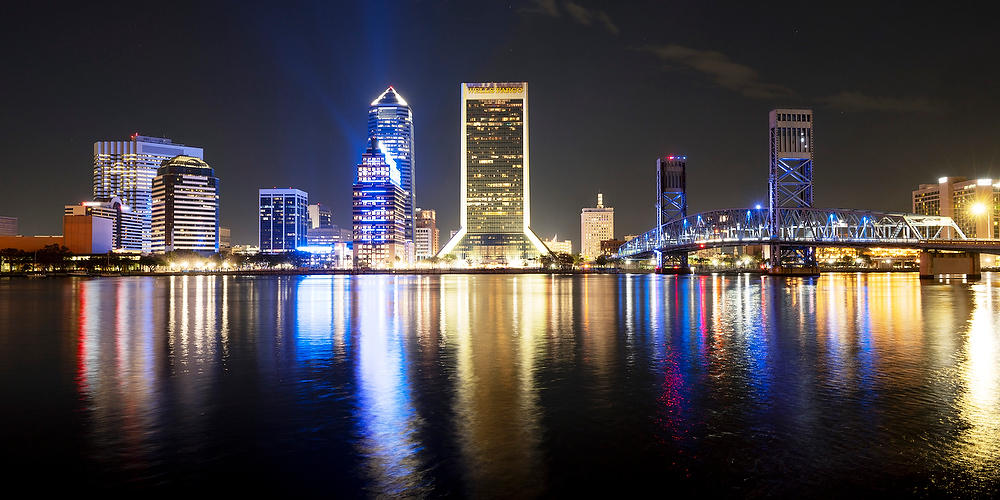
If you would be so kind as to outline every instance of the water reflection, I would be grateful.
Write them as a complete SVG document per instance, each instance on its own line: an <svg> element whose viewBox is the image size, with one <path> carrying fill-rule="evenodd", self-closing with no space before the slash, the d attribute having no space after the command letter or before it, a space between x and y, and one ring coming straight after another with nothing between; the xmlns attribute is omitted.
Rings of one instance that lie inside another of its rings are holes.
<svg viewBox="0 0 1000 500"><path fill-rule="evenodd" d="M58 383L68 383L73 398L64 417L78 423L83 443L71 470L99 471L96 482L132 481L142 484L214 482L234 472L384 496L535 496L638 476L634 484L680 481L710 493L791 495L863 487L895 492L991 493L1000 477L1000 277L987 273L980 282L923 282L909 274L829 274L817 279L781 279L747 275L733 276L318 276L270 278L191 276L1 283L0 351L6 366L38 365L65 376L36 391L58 400ZM33 305L52 293L65 294L66 302L49 300L55 312L39 315ZM61 411L37 395L36 413Z"/></svg>
<svg viewBox="0 0 1000 500"><path fill-rule="evenodd" d="M445 300L444 335L455 339L456 361L456 413L463 473L467 487L473 496L520 496L540 493L543 465L538 456L539 413L535 383L536 357L545 355L544 329L548 278L539 276L521 276L513 281L498 277L445 276L441 280L442 293L453 300ZM488 321L472 322L474 318L492 318Z"/></svg>
<svg viewBox="0 0 1000 500"><path fill-rule="evenodd" d="M976 481L988 480L995 476L1000 464L1000 374L1000 341L997 337L1000 332L1000 321L997 314L997 288L991 280L972 286L974 304L961 364L958 368L964 389L958 401L960 416L965 425L959 436L959 444L956 448L955 459L962 463Z"/></svg>
<svg viewBox="0 0 1000 500"><path fill-rule="evenodd" d="M402 279L388 276L367 276L358 281L352 300L357 309L357 337L358 421L361 435L360 448L366 463L364 468L373 482L366 488L378 495L407 496L420 494L424 484L421 458L419 454L420 445L416 436L420 420L412 406L405 346L404 325L409 325L409 294Z"/></svg>

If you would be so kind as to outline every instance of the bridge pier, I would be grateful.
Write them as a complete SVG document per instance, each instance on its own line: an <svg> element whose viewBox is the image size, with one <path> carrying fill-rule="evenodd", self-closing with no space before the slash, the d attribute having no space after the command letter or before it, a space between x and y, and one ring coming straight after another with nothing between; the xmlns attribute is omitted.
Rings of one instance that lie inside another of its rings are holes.
<svg viewBox="0 0 1000 500"><path fill-rule="evenodd" d="M783 276L819 276L820 272L815 257L815 247L790 246L786 245L769 245L769 257L770 267L765 270L765 274Z"/></svg>
<svg viewBox="0 0 1000 500"><path fill-rule="evenodd" d="M657 274L691 274L691 270L688 261L688 253L684 252L665 254L662 252L657 252Z"/></svg>
<svg viewBox="0 0 1000 500"><path fill-rule="evenodd" d="M936 275L951 274L963 274L970 279L981 279L981 269L980 254L976 252L954 252L922 251L919 256L919 275L921 279L933 279Z"/></svg>

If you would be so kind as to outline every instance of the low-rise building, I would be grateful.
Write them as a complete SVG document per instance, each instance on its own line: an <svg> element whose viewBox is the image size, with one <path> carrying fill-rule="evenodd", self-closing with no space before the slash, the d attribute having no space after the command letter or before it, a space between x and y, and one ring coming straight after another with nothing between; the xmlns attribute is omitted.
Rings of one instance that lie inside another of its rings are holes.
<svg viewBox="0 0 1000 500"><path fill-rule="evenodd" d="M0 249L11 248L27 252L32 252L40 250L49 245L57 245L66 247L71 253L79 255L100 254L109 253L112 249L112 221L108 219L91 215L63 215L63 235L51 236L0 236Z"/></svg>
<svg viewBox="0 0 1000 500"><path fill-rule="evenodd" d="M555 235L550 239L542 241L548 249L553 253L565 253L572 254L572 241L568 239L560 241L557 235Z"/></svg>
<svg viewBox="0 0 1000 500"><path fill-rule="evenodd" d="M143 217L122 202L118 196L107 198L99 198L93 201L88 201L75 205L65 205L64 210L64 215L90 215L110 220L112 224L112 249L119 252L141 252L143 248Z"/></svg>

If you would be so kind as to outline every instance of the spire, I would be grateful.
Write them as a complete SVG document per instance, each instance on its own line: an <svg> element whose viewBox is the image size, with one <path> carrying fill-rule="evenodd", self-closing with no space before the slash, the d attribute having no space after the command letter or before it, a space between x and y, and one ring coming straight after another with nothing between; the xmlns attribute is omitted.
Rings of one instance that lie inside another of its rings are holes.
<svg viewBox="0 0 1000 500"><path fill-rule="evenodd" d="M379 97L372 101L371 106L408 106L407 102L395 90L393 86L390 85Z"/></svg>
<svg viewBox="0 0 1000 500"><path fill-rule="evenodd" d="M603 201L603 194L598 192L597 197L597 208L604 208Z"/></svg>

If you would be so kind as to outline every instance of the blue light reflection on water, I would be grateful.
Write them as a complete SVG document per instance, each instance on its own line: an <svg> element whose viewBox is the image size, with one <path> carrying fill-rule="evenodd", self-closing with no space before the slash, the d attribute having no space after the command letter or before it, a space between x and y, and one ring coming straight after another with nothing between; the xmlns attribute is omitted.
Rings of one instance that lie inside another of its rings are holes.
<svg viewBox="0 0 1000 500"><path fill-rule="evenodd" d="M915 275L832 275L811 280L752 276L324 276L257 278L199 276L0 282L0 362L19 377L5 377L2 394L12 407L30 410L30 424L17 411L4 414L5 443L29 466L62 456L67 470L99 485L123 481L141 484L209 483L237 472L279 484L381 495L516 495L592 491L633 477L625 487L664 482L712 492L781 494L840 491L857 486L895 492L990 492L996 483L1000 461L1000 305L998 275L986 274L981 282L921 282ZM27 373L45 373L28 393L10 382ZM74 429L71 440L56 429Z"/></svg>

